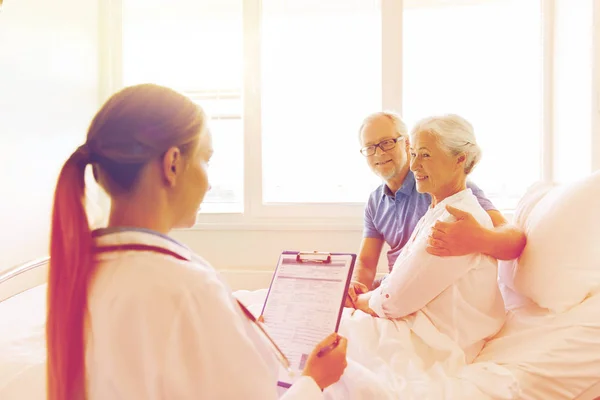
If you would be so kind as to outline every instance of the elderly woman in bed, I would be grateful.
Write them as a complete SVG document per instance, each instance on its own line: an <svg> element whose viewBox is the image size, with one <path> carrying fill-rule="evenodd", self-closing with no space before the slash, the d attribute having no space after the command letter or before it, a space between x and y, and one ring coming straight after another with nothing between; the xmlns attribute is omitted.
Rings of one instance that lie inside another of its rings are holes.
<svg viewBox="0 0 600 400"><path fill-rule="evenodd" d="M410 168L414 172L417 190L431 195L431 206L419 222L407 244L399 256L391 273L376 290L358 296L356 308L375 316L391 319L401 319L420 311L426 315L439 331L454 340L465 352L467 362L471 362L481 349L485 339L495 334L503 326L505 315L503 302L497 283L497 265L495 260L483 254L475 254L452 257L437 257L426 252L428 238L437 221L451 221L456 218L448 212L448 208L455 208L472 214L483 227L492 228L493 224L489 216L479 204L476 198L466 186L467 177L479 161L481 154L470 123L455 114L426 118L417 124L411 133Z"/></svg>

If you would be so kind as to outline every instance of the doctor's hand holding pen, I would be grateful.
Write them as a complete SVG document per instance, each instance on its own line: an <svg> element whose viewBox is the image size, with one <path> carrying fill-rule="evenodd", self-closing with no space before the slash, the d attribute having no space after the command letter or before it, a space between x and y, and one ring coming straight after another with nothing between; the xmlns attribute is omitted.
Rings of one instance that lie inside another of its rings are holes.
<svg viewBox="0 0 600 400"><path fill-rule="evenodd" d="M336 333L332 333L316 346L308 358L302 375L312 377L322 390L336 382L340 379L347 365L346 355L347 345L347 339L341 336Z"/></svg>
<svg viewBox="0 0 600 400"><path fill-rule="evenodd" d="M347 339L334 332L327 337L316 346L308 358L304 369L301 375L307 376L312 378L322 390L336 382L340 379L347 366L346 354L347 348ZM264 316L260 315L257 319L260 323L265 323Z"/></svg>

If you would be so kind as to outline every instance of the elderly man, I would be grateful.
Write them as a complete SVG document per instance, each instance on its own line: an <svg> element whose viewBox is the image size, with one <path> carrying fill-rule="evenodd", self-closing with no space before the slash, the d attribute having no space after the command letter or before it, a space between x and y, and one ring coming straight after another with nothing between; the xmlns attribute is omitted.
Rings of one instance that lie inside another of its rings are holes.
<svg viewBox="0 0 600 400"><path fill-rule="evenodd" d="M383 179L384 183L371 193L364 212L364 227L363 238L349 294L351 301L356 302L357 295L376 288L380 282L375 280L377 265L385 241L391 247L387 255L390 270L418 222L430 206L431 200L430 195L419 193L416 189L414 176L409 167L409 139L406 127L402 120L397 114L390 112L379 112L368 116L363 122L359 132L361 151L373 172ZM437 222L430 233L427 251L431 254L441 256L457 256L475 253L483 253L498 259L507 260L517 258L524 248L526 240L524 233L509 224L475 184L469 182L467 187L472 189L480 204L490 216L494 225L494 229L487 229L479 224L471 214L448 206L447 210L456 217L457 221L452 223Z"/></svg>

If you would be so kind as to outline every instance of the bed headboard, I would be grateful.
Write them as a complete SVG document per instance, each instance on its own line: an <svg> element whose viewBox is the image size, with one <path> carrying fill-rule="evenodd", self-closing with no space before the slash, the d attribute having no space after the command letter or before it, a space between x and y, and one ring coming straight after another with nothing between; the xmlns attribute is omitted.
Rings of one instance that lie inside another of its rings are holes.
<svg viewBox="0 0 600 400"><path fill-rule="evenodd" d="M49 257L39 258L10 269L4 272L0 272L0 302L29 289L47 282L48 267L49 261Z"/></svg>

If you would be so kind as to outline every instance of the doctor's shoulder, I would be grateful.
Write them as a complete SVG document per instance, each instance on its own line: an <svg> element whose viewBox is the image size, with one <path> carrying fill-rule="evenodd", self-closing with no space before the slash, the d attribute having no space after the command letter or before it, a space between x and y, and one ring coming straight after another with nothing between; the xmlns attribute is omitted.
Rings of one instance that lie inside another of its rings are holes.
<svg viewBox="0 0 600 400"><path fill-rule="evenodd" d="M167 255L151 253L137 255L136 260L137 267L134 273L137 277L136 286L154 296L177 298L187 297L191 295L198 295L210 297L210 293L215 293L215 286L222 286L216 270L207 262L199 256L194 255L189 259L180 259Z"/></svg>

